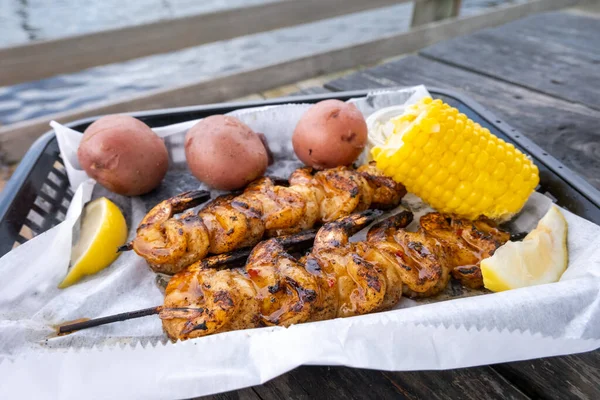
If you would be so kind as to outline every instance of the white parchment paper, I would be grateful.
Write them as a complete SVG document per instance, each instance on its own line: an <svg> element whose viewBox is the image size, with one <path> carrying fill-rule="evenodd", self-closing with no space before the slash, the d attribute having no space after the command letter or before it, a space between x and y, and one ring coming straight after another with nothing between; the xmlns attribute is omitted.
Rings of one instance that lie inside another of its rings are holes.
<svg viewBox="0 0 600 400"><path fill-rule="evenodd" d="M85 203L91 198L107 194L125 211L132 237L137 224L149 208L168 195L203 186L187 174L182 148L184 134L196 121L154 129L169 145L172 165L165 182L154 194L142 197L124 198L109 194L87 177L77 164L76 153L81 134L53 122L69 178L76 192L64 222L20 246L0 259L0 267L9 283L0 292L0 399L17 395L24 398L136 398L166 399L187 398L259 384L303 364L340 365L388 370L447 369L587 351L600 347L600 227L563 209L568 225L569 267L560 282L494 294L483 291L472 291L452 283L440 297L417 301L403 298L395 310L357 317L297 325L289 328L267 328L230 332L178 343L167 342L157 315L86 330L61 337L54 336L54 325L84 317L91 318L160 305L163 297L155 275L134 252L123 253L109 268L65 290L56 289L68 268L72 233ZM276 161L266 173L284 177L301 164L294 157L290 138L297 121L309 105L289 105L241 110L231 113L267 136ZM381 108L410 104L428 92L423 86L399 91L376 92L364 98L352 100L367 118ZM508 226L515 231L531 230L552 203L548 197L535 193L522 211ZM414 211L417 217L431 209L410 193L403 200L403 206Z"/></svg>

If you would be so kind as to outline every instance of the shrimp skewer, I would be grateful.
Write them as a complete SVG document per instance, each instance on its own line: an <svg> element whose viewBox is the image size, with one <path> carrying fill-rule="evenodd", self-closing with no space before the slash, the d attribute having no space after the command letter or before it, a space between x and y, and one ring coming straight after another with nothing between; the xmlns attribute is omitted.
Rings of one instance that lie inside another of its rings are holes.
<svg viewBox="0 0 600 400"><path fill-rule="evenodd" d="M243 268L216 269L206 260L197 262L173 277L167 286L163 306L137 312L144 315L158 314L168 336L174 340L184 340L234 330L276 325L285 327L299 323L359 315L391 309L403 296L418 297L434 296L446 288L452 272L470 263L470 268L478 268L480 261L508 239L508 234L496 228L491 222L483 220L473 221L460 220L434 213L422 216L418 232L405 231L413 218L412 212L404 211L371 226L365 241L353 242L349 240L352 235L375 220L382 212L375 210L368 210L325 224L316 234L312 250L304 257L296 259L285 249L286 238L274 238L261 242L251 252ZM110 317L104 317L99 323L111 322ZM460 255L454 252L455 247L461 249Z"/></svg>
<svg viewBox="0 0 600 400"><path fill-rule="evenodd" d="M272 179L265 177L250 184L241 194L221 196L196 213L188 211L178 218L173 215L187 208L180 196L163 201L149 212L137 229L137 235L130 245L136 253L144 258L155 272L173 274L211 254L221 254L245 247L254 246L265 237L273 237L297 233L351 214L371 208L385 209L396 207L407 192L402 185L383 175L372 165L365 165L355 170L343 167L317 172L314 176L309 168L298 169L290 177L288 186L276 185Z"/></svg>
<svg viewBox="0 0 600 400"><path fill-rule="evenodd" d="M158 314L165 311L164 305L145 309L82 321L62 324L58 326L57 330L59 334L65 334L79 330L116 322ZM208 257L200 261L197 266L200 269L215 269L234 268L242 266L246 263L247 259L253 248L244 248L229 253ZM299 252L311 247L316 234L316 230L308 230L297 234L279 237L278 242L280 246L290 252ZM177 307L175 311L191 313L194 309L188 308L184 309Z"/></svg>
<svg viewBox="0 0 600 400"><path fill-rule="evenodd" d="M208 233L201 218L191 212L187 212L180 218L172 218L177 214L202 204L210 198L209 192L203 190L186 192L163 201L153 208L142 220L137 229L137 235L131 245L136 252L143 255L150 265L162 265L165 272L175 270L181 265L190 264L208 254L208 249L203 245L209 240ZM177 264L172 263L173 259L177 260Z"/></svg>
<svg viewBox="0 0 600 400"><path fill-rule="evenodd" d="M428 214L421 218L418 232L410 232L405 230L414 217L410 211L403 211L372 226L369 230L366 241L352 243L349 238L376 218L381 213L370 209L324 225L317 233L311 253L296 261L273 239L262 242L254 248L245 267L233 270L207 271L193 266L172 279L166 290L165 306L172 310L179 308L202 308L203 312L190 318L187 312L162 312L160 316L166 332L171 339L187 339L231 330L273 325L286 326L298 323L359 315L386 310L396 305L402 296L427 297L437 295L446 288L452 272L467 262L477 269L481 259L507 240L508 234L499 230L488 221L469 221L449 218L437 213ZM460 246L464 250L460 258L452 255L452 246ZM462 232L447 228L461 226ZM445 236L441 240L441 227Z"/></svg>

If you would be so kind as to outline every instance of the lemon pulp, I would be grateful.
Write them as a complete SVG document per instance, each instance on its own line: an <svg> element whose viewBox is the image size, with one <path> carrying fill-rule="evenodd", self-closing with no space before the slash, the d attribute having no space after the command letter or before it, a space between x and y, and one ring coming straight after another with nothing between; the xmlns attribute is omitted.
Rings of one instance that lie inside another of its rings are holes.
<svg viewBox="0 0 600 400"><path fill-rule="evenodd" d="M521 242L509 242L497 249L493 256L482 261L481 268L485 287L495 292L536 285L557 282L567 268L568 258L567 241L567 222L557 206L553 205L540 221L535 229L530 232Z"/></svg>
<svg viewBox="0 0 600 400"><path fill-rule="evenodd" d="M72 249L71 254L71 267L63 281L59 284L58 288L65 288L72 285L88 275L95 274L110 265L119 255L117 248L125 243L127 236L127 227L125 219L119 208L112 202L103 196L87 204L83 213L79 239Z"/></svg>

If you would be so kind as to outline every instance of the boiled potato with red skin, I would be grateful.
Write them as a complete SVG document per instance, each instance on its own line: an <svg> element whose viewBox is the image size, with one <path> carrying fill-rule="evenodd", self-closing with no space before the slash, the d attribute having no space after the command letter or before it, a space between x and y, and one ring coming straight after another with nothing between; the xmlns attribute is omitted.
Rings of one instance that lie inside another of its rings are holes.
<svg viewBox="0 0 600 400"><path fill-rule="evenodd" d="M301 118L294 131L292 138L294 150L297 156L303 163L316 169L324 169L350 165L358 158L367 143L368 129L362 113L352 104L333 99L319 102L307 110Z"/></svg>
<svg viewBox="0 0 600 400"><path fill-rule="evenodd" d="M265 146L258 135L249 127L234 117L221 115L213 115L200 121L189 130L185 139L185 151L187 163L190 170L197 179L213 188L223 190L233 190L241 188L264 174L268 165L268 155Z"/></svg>
<svg viewBox="0 0 600 400"><path fill-rule="evenodd" d="M85 131L77 152L78 161L88 175L110 191L121 195L132 196L148 193L159 185L167 172L169 162L167 149L162 139L153 132L146 124L135 118L124 115L109 115L101 118L90 125Z"/></svg>

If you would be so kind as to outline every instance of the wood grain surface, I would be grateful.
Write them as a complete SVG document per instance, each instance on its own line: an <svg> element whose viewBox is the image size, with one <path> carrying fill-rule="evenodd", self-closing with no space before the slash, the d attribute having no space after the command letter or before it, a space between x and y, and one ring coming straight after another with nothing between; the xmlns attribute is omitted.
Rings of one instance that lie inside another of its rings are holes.
<svg viewBox="0 0 600 400"><path fill-rule="evenodd" d="M600 54L600 26L598 18L594 17L590 14L582 19L580 15L576 15L566 12L549 12L534 16L523 21L517 21L508 25L513 34L522 34L531 37L547 38L554 43L572 47L572 48L584 51L589 51L597 55Z"/></svg>
<svg viewBox="0 0 600 400"><path fill-rule="evenodd" d="M327 90L348 90L421 84L463 92L489 109L589 181L595 187L600 188L600 106L599 91L600 67L596 62L600 55L600 25L592 19L565 13L550 13L535 16L494 30L490 30L443 43L424 50L421 55L413 55L332 81L325 85L326 89L309 87L299 94L318 93ZM394 372L335 367L303 366L259 386L205 397L209 399L376 399L387 398L410 399L600 399L600 351L584 354L445 371Z"/></svg>
<svg viewBox="0 0 600 400"><path fill-rule="evenodd" d="M598 82L600 78L600 66L586 69L587 79L573 77L561 55L568 59L581 55L585 61L598 56L600 24L598 20L565 13L550 13L535 16L498 28L506 37L501 39L495 34L490 35L501 55L493 55L487 50L479 52L469 46L480 41L482 34L475 34L425 49L420 53L427 56L410 56L397 61L366 70L329 82L325 86L332 90L348 90L421 84L464 92L519 130L561 161L584 177L597 188L600 188L600 131L597 127L600 116L597 108L600 103L600 85L593 86L590 82ZM583 354L526 361L496 365L491 367L526 395L532 398L557 399L600 399L600 350ZM518 44L520 31L535 36L537 31L537 42L557 40L554 44L542 45L538 48L530 47L529 52L524 51L524 45ZM569 77L559 89L550 90L544 74L551 73L554 67L557 73L552 76ZM404 383L404 388L415 383ZM569 100L576 97L578 103ZM403 377L407 373L396 373Z"/></svg>
<svg viewBox="0 0 600 400"><path fill-rule="evenodd" d="M489 399L528 399L525 395L499 374L489 367L483 367L445 371L401 372L387 372L341 367L303 366L257 387L217 395L204 397L204 399L250 399L255 398L247 391L252 390L260 399L295 400L324 399L383 399L381 398L444 400L459 399L472 400Z"/></svg>
<svg viewBox="0 0 600 400"><path fill-rule="evenodd" d="M331 90L346 90L423 84L434 87L458 90L466 94L483 105L499 117L507 122L595 186L600 189L600 130L597 125L600 120L600 111L581 104L576 104L486 76L467 71L444 63L417 56L409 56L402 59L338 79L325 85Z"/></svg>
<svg viewBox="0 0 600 400"><path fill-rule="evenodd" d="M486 27L499 25L533 13L560 8L577 3L581 0L531 0L526 2L499 6L486 13L465 16L422 26L407 32L395 33L369 40L290 59L275 62L220 76L202 79L177 86L144 92L134 96L106 101L59 113L47 115L5 126L0 128L0 157L7 162L16 162L23 156L34 140L49 130L49 122L53 120L63 123L104 114L130 112L163 108L215 103L275 88L320 75L368 64L373 64L386 58L419 50L424 47L447 39L479 30ZM4 63L0 63L0 76L3 76ZM0 50L0 60L4 60ZM27 55L35 53L28 51ZM297 3L288 1L284 3Z"/></svg>
<svg viewBox="0 0 600 400"><path fill-rule="evenodd" d="M577 355L573 355L498 365L494 367L497 371L518 387L526 394L532 398L542 398L555 400L568 399L600 399L600 351L596 351Z"/></svg>
<svg viewBox="0 0 600 400"><path fill-rule="evenodd" d="M597 44L600 32L600 19L572 16L570 21L562 20L561 29L545 29L541 31L536 27L540 25L552 25L547 19L552 19L553 15L535 15L500 27L482 30L474 34L447 41L423 50L419 54L459 67L573 102L577 102L600 110L600 52L592 42ZM588 26L588 33L581 35L571 35L570 31L579 31ZM574 47L573 42L583 44Z"/></svg>

